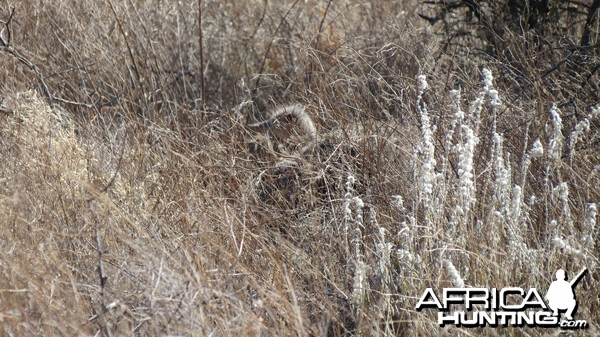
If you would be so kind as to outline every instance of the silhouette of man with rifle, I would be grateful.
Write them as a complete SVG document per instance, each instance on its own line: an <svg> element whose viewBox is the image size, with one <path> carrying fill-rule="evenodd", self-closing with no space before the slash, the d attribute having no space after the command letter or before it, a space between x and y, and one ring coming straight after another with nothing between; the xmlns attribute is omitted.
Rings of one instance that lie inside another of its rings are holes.
<svg viewBox="0 0 600 337"><path fill-rule="evenodd" d="M565 316L567 320L573 320L572 315L576 308L577 304L575 297L574 288L576 284L588 269L584 268L580 273L569 282L566 279L566 275L564 270L560 269L556 271L556 280L552 282L545 297L547 298L549 307L552 309L554 317L559 315L559 310L566 310L566 314Z"/></svg>

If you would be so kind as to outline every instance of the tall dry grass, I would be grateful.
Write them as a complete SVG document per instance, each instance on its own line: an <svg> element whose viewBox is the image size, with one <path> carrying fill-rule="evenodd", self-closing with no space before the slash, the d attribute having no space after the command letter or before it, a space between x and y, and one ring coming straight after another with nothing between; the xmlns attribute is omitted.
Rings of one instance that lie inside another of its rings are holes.
<svg viewBox="0 0 600 337"><path fill-rule="evenodd" d="M472 58L455 62L434 32L418 18L419 2L352 1L332 2L202 2L205 68L200 70L198 39L198 3L112 0L100 3L69 1L46 3L28 1L16 2L9 47L1 47L0 182L0 328L3 335L161 336L248 336L453 335L460 334L546 336L548 329L478 329L438 328L433 312L413 310L425 287L465 286L490 287L514 286L547 289L558 267L573 273L586 265L591 272L578 286L579 318L589 320L589 329L575 334L597 334L599 321L597 204L600 196L599 103L592 95L575 95L573 106L542 92L535 98L523 96L500 63ZM301 133L293 137L249 126L271 118L270 111L291 103L305 111L277 121L279 130ZM309 114L317 132L303 135L297 118ZM9 5L0 4L0 19L8 20ZM201 97L201 71L208 97Z"/></svg>

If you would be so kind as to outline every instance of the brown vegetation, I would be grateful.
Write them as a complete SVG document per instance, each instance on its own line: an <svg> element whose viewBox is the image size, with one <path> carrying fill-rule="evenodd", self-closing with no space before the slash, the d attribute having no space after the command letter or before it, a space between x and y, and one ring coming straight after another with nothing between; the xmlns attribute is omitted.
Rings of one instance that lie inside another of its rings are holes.
<svg viewBox="0 0 600 337"><path fill-rule="evenodd" d="M598 67L600 63L598 1L568 2L568 9L549 1L555 21L534 20L524 26L518 24L526 9L514 7L505 15L490 2L381 1L183 1L133 0L28 2L0 2L0 157L0 334L10 336L307 336L485 335L542 336L550 330L533 328L479 329L439 328L433 311L413 309L424 289L453 286L548 288L556 269L565 267L571 276L585 266L591 271L577 286L579 306L576 318L588 320L588 329L574 334L599 333L597 207L600 200L600 113ZM294 113L276 113L279 106L294 106ZM277 118L279 130L267 128ZM546 13L538 7L529 17Z"/></svg>

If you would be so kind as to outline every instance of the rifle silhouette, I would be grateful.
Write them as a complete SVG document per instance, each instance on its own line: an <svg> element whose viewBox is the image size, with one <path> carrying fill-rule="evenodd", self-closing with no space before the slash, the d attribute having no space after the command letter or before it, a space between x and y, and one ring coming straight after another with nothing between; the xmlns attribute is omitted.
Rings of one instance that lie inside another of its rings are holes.
<svg viewBox="0 0 600 337"><path fill-rule="evenodd" d="M572 288L576 285L576 284L587 271L587 269L585 266L577 275L576 277L572 278L570 282L569 283Z"/></svg>

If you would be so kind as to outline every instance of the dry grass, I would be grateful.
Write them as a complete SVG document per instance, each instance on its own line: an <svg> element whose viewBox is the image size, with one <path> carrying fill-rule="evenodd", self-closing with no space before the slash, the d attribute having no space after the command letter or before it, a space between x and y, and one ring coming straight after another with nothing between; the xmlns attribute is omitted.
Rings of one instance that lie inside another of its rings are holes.
<svg viewBox="0 0 600 337"><path fill-rule="evenodd" d="M600 321L597 210L600 194L599 101L596 93L564 93L556 102L551 90L538 90L535 97L521 94L501 64L480 58L456 60L417 15L419 2L370 1L202 2L206 98L202 103L198 49L198 2L110 1L16 2L9 47L0 47L0 156L0 334L10 336L314 336L479 335L542 336L551 331L543 329L476 329L438 328L433 312L413 310L424 289L463 284L481 287L517 286L547 289L557 268L566 268L572 274L586 265L592 271L578 286L579 318L588 320L589 329L575 334L598 334ZM278 118L276 128L249 127L272 117L271 110L291 103L305 110ZM10 12L7 2L0 3L0 19L7 20ZM598 52L589 54L589 62L599 62ZM597 73L587 81L598 87Z"/></svg>

